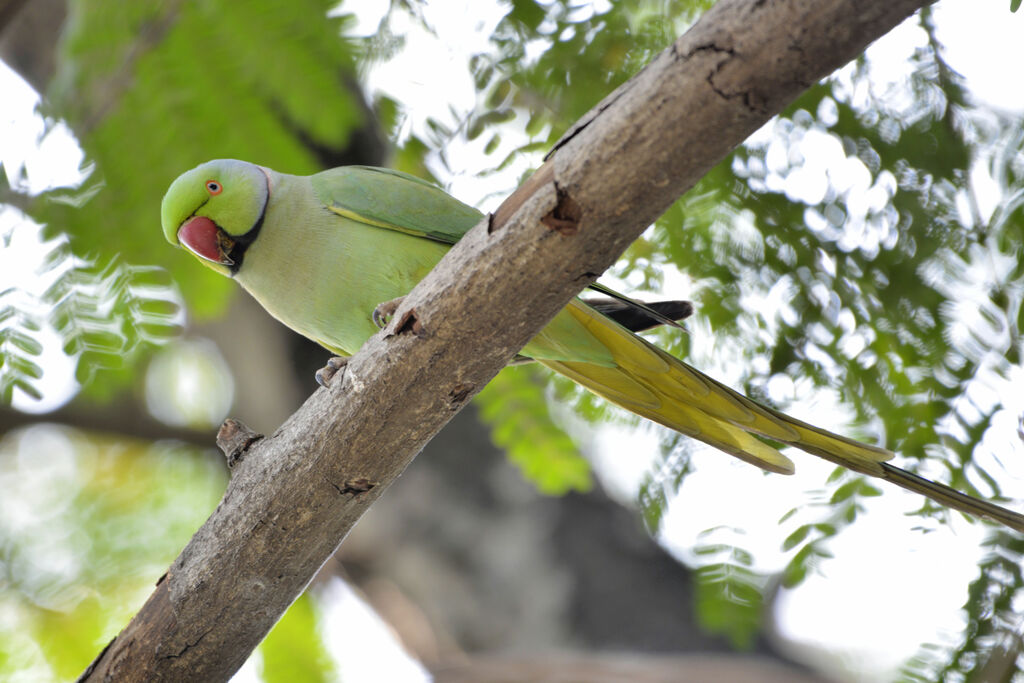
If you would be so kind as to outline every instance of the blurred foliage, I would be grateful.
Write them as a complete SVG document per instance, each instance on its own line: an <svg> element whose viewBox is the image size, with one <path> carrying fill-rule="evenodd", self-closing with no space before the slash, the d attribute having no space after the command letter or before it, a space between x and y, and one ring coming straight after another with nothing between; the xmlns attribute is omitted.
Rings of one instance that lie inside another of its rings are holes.
<svg viewBox="0 0 1024 683"><path fill-rule="evenodd" d="M152 591L153 586L197 528L216 507L227 480L220 454L171 445L150 444L90 436L74 430L43 426L6 434L0 444L0 576L0 678L24 680L70 680L78 676L108 641L120 631ZM293 605L259 648L263 680L331 680L332 662L325 652L311 598L306 594Z"/></svg>
<svg viewBox="0 0 1024 683"><path fill-rule="evenodd" d="M184 317L179 296L166 270L159 267L127 264L116 254L106 255L103 262L74 254L66 238L62 236L50 240L32 288L15 285L0 292L0 393L5 404L10 404L15 388L36 399L42 395L37 385L44 375L37 360L44 350L37 337L45 325L61 336L63 352L78 359L76 377L86 398L109 398L118 387L131 384L137 373L137 364L148 357L153 350L179 334ZM41 292L36 292L40 283L47 285Z"/></svg>
<svg viewBox="0 0 1024 683"><path fill-rule="evenodd" d="M860 499L881 495L881 491L868 480L838 467L829 479L828 483L844 482L835 488L826 503L817 505L825 508L827 516L820 520L798 526L784 540L782 546L785 551L798 550L793 554L782 575L783 586L794 587L804 580L809 572L816 568L816 564L831 557L827 542L845 526L853 523L864 508ZM801 509L793 508L780 519L780 524L784 524Z"/></svg>
<svg viewBox="0 0 1024 683"><path fill-rule="evenodd" d="M11 404L13 392L16 388L36 399L42 395L34 384L42 378L42 369L35 360L42 352L42 346L35 337L41 327L38 317L31 303L17 300L28 298L17 287L9 287L0 292L0 393L5 404Z"/></svg>
<svg viewBox="0 0 1024 683"><path fill-rule="evenodd" d="M634 244L612 272L637 290L658 290L670 272L684 272L698 313L689 336L654 332L659 343L779 408L815 389L834 396L850 414L850 432L898 451L907 467L984 497L999 496L1002 471L995 453L1022 447L1007 430L1005 390L1021 365L1024 288L1024 131L1020 117L979 108L947 65L927 11L917 20L922 39L896 79L885 80L863 59L818 84L713 170ZM8 403L15 387L32 396L41 375L39 329L50 323L78 361L78 378L89 398L110 396L139 380L139 367L183 320L180 304L195 317L222 313L233 285L164 244L156 227L163 188L182 170L213 157L237 157L300 174L320 168L324 151L345 148L370 113L349 87L360 72L395 55L404 37L391 31L393 13L405 12L430 31L419 1L395 0L374 39L345 38L352 19L332 2L102 2L73 1L45 113L72 126L92 166L84 187L56 192L29 207L54 249L45 269L53 284L42 298L13 287L0 293L0 390ZM662 50L712 3L698 0L666 0L590 5L564 1L510 0L488 43L469 63L478 97L475 107L411 130L404 124L416 114L395 98L377 96L372 113L396 146L392 166L424 176L454 166L447 147L465 140L485 155L480 177L527 171L575 120ZM497 441L540 489L553 494L590 486L590 474L566 428L547 411L540 370L524 367L505 370L480 396L481 411ZM995 532L967 606L970 626L957 648L926 648L904 673L921 680L969 673L1014 626L1013 603L1021 589L1018 538ZM704 536L697 549L699 613L705 626L747 645L762 618L764 585L740 534ZM855 521L876 488L859 477L837 470L813 506L802 502L782 519L789 558L783 579L793 586L829 556L828 542ZM31 659L68 672L49 659L55 641L79 643L89 654L131 608L114 617L89 588L74 626L53 616L47 627L84 630L73 637L0 651L0 663ZM666 434L663 460L638 493L648 527L657 531L668 503L694 467L688 440ZM571 403L587 420L634 420L562 379L554 379L547 395ZM272 677L296 638L283 621L264 652L264 674ZM980 174L999 191L995 209L982 208L975 185ZM308 633L314 620L305 604L294 617L295 633ZM925 501L920 511L924 523L941 522L948 513ZM130 556L127 567L165 566L167 561ZM112 570L114 560L90 556L90 571ZM157 499L186 494L154 483ZM175 552L183 536L148 557ZM35 627L9 641L26 644ZM774 381L792 390L770 393Z"/></svg>
<svg viewBox="0 0 1024 683"><path fill-rule="evenodd" d="M514 0L490 38L493 50L476 55L469 64L479 96L477 108L465 114L454 127L435 120L427 122L432 133L425 141L447 167L446 145L457 133L471 140L485 140L483 152L502 157L494 167L481 173L496 173L524 156L532 165L554 144L566 129L613 89L630 78L678 36L713 2L706 0L644 0L632 3L617 3L600 12L593 5L562 0L546 3L529 0ZM519 139L527 138L509 150L501 144L503 135Z"/></svg>
<svg viewBox="0 0 1024 683"><path fill-rule="evenodd" d="M68 680L78 676L104 645L127 623L181 548L217 504L225 484L225 468L216 456L170 445L141 443L91 436L72 430L42 426L8 433L0 441L0 615L0 678L35 673L35 680Z"/></svg>
<svg viewBox="0 0 1024 683"><path fill-rule="evenodd" d="M49 321L64 340L63 351L78 358L76 378L87 395L107 397L115 386L130 384L134 378L138 362L156 347L179 334L182 320L179 301L167 271L159 267L129 265L114 256L102 267L73 256L65 241L49 253L43 267L48 273L61 272L41 298L50 311ZM105 382L92 381L97 373L105 373Z"/></svg>
<svg viewBox="0 0 1024 683"><path fill-rule="evenodd" d="M680 489L684 478L693 471L692 462L690 456L691 452L683 444L685 437L672 433L663 439L661 449L662 459L658 468L647 473L640 485L637 495L637 501L643 514L644 522L649 532L653 535L661 531L661 525L671 499Z"/></svg>
<svg viewBox="0 0 1024 683"><path fill-rule="evenodd" d="M736 649L750 649L761 627L761 615L765 608L764 592L768 581L767 577L753 569L754 561L753 555L739 547L736 543L725 544L705 541L721 529L709 529L702 534L693 550L702 563L696 573L697 582L696 601L697 614L702 627L709 632L727 635ZM741 535L737 530L730 530Z"/></svg>
<svg viewBox="0 0 1024 683"><path fill-rule="evenodd" d="M207 339L184 339L163 347L152 359L146 371L145 389L146 405L149 413L165 424L192 428L198 431L210 431L218 427L228 415L234 396L234 378L218 347Z"/></svg>
<svg viewBox="0 0 1024 683"><path fill-rule="evenodd" d="M260 676L265 683L292 683L299 680L305 683L315 683L339 680L335 665L324 646L324 640L319 631L320 626L313 599L307 591L297 599L260 645L258 652L261 656Z"/></svg>
<svg viewBox="0 0 1024 683"><path fill-rule="evenodd" d="M535 366L506 367L476 398L480 418L492 428L491 432L494 443L505 451L510 459L542 493L560 495L572 490L581 491L589 490L592 484L589 464L580 454L575 444L565 431L553 421L551 413L543 402L537 400L537 395L543 395L546 378Z"/></svg>
<svg viewBox="0 0 1024 683"><path fill-rule="evenodd" d="M903 673L907 679L924 683L931 681L961 680L967 683L989 683L993 681L1017 681L1022 669L1014 664L1024 649L1019 620L1019 604L1023 594L1024 538L1009 532L1000 531L991 535L985 544L986 556L981 563L979 576L971 583L964 609L967 616L966 641L955 648L943 648L933 645L926 645L920 654L906 664ZM1006 660L1006 665L1001 673L985 665L990 654L995 658Z"/></svg>

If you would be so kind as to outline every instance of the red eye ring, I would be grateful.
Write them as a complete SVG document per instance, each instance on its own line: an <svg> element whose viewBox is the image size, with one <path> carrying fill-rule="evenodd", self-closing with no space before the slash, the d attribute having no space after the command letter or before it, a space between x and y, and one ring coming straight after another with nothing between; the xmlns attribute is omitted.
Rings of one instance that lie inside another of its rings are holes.
<svg viewBox="0 0 1024 683"><path fill-rule="evenodd" d="M207 191L212 195L216 195L220 194L223 190L223 186L218 182L214 180L207 180L205 184Z"/></svg>

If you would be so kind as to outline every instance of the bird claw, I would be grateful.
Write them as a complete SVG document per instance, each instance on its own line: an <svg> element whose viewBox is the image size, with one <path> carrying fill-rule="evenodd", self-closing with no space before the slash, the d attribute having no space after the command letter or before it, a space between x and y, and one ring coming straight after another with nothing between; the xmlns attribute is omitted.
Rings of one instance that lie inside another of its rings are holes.
<svg viewBox="0 0 1024 683"><path fill-rule="evenodd" d="M325 366L315 372L315 379L319 385L326 388L338 371L342 369L347 365L349 358L345 357L336 356L330 358Z"/></svg>
<svg viewBox="0 0 1024 683"><path fill-rule="evenodd" d="M372 319L375 325L380 329L384 329L385 326L391 322L397 308L405 297L398 297L398 298L378 304L372 313Z"/></svg>

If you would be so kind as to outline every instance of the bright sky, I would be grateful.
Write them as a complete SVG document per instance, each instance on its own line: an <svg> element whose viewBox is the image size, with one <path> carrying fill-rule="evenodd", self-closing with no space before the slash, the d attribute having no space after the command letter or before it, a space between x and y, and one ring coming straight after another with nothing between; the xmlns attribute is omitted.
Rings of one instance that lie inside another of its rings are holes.
<svg viewBox="0 0 1024 683"><path fill-rule="evenodd" d="M835 557L795 591L782 593L777 616L783 636L812 647L827 671L844 665L856 680L883 680L923 642L955 641L963 622L959 609L966 599L965 586L975 574L983 528L956 518L953 524L926 534L913 530L921 521L902 515L919 504L915 497L887 487L885 495L869 501L870 513L829 547ZM788 557L779 548L796 521L780 527L778 520L809 491L821 488L833 466L813 458L796 456L799 473L792 477L771 476L707 449L693 458L699 472L689 479L665 519L663 542L683 558L694 559L690 550L701 530L721 525L712 540L728 541L738 527L747 531L737 542L754 551L763 568L779 569ZM400 22L393 30L408 33L405 49L396 59L373 68L366 76L369 90L385 92L410 106L409 128L421 131L428 116L450 121L449 105L462 112L473 107L476 98L466 64L471 53L485 49L486 36L500 15L496 2L464 1L426 4L424 14L440 35L434 37ZM964 75L973 94L992 108L1024 111L1024 88L1009 85L1023 63L1024 10L1012 16L1005 1L944 0L936 8L936 19L951 65ZM59 126L43 137L43 121L33 112L37 96L5 67L0 67L0 159L12 183L37 192L48 187L77 183L82 156L67 130ZM657 437L649 430L625 433L609 427L595 443L594 459L612 493L632 499L637 484L657 458ZM13 209L0 209L0 238L12 235L10 246L0 251L0 291L11 284L42 291L35 270L46 248ZM455 176L436 169L455 195L471 203L492 195L488 208L513 186L522 166L496 178L478 179L476 171L486 166L478 143L457 142L447 151ZM58 352L47 356L46 398L35 406L21 396L18 407L51 410L75 390L71 362ZM872 47L870 54L883 79L886 69L897 67L922 38L914 26L904 26ZM822 396L796 404L794 412L822 423L822 415L834 417L833 426L841 427L843 411ZM388 5L386 0L359 2L360 31L371 33ZM696 357L713 358L713 335L694 326ZM336 586L328 602L354 610L359 600ZM685 296L686 279L669 276L666 288ZM815 193L813 183L795 183L792 191L799 196ZM836 173L832 159L808 154L809 164L825 164ZM48 348L60 349L56 334L49 334ZM332 631L347 622L328 616ZM373 680L373 672L366 678L351 670L352 680ZM239 675L243 680L253 674L249 666ZM799 388L781 387L780 391L799 392ZM991 206L995 196L982 197ZM516 143L506 134L506 146Z"/></svg>

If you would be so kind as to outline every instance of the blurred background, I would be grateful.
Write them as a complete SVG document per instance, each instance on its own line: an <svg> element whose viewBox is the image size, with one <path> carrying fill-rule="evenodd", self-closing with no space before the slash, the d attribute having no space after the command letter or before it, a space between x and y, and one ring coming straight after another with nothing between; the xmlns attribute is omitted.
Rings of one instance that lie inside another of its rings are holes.
<svg viewBox="0 0 1024 683"><path fill-rule="evenodd" d="M350 163L385 165L434 180L467 203L491 210L530 172L569 125L688 28L712 1L438 0L345 1L0 0L0 669L0 680L73 680L134 614L178 551L217 504L229 474L213 443L218 424L229 415L269 434L315 389L313 374L328 354L277 324L238 288L165 243L159 227L159 201L172 178L208 158L234 157L299 174ZM1020 681L1023 539L797 453L795 477L772 476L625 414L539 367L508 368L439 435L369 513L244 667L236 680L539 680L557 670L576 680L640 679ZM1024 16L1003 0L943 0L874 44L865 56L816 85L719 165L634 244L603 281L640 298L686 298L697 307L686 333L655 331L649 338L733 386L804 419L896 450L899 465L1019 510L1024 493L1024 345L1024 91L1021 74Z"/></svg>

